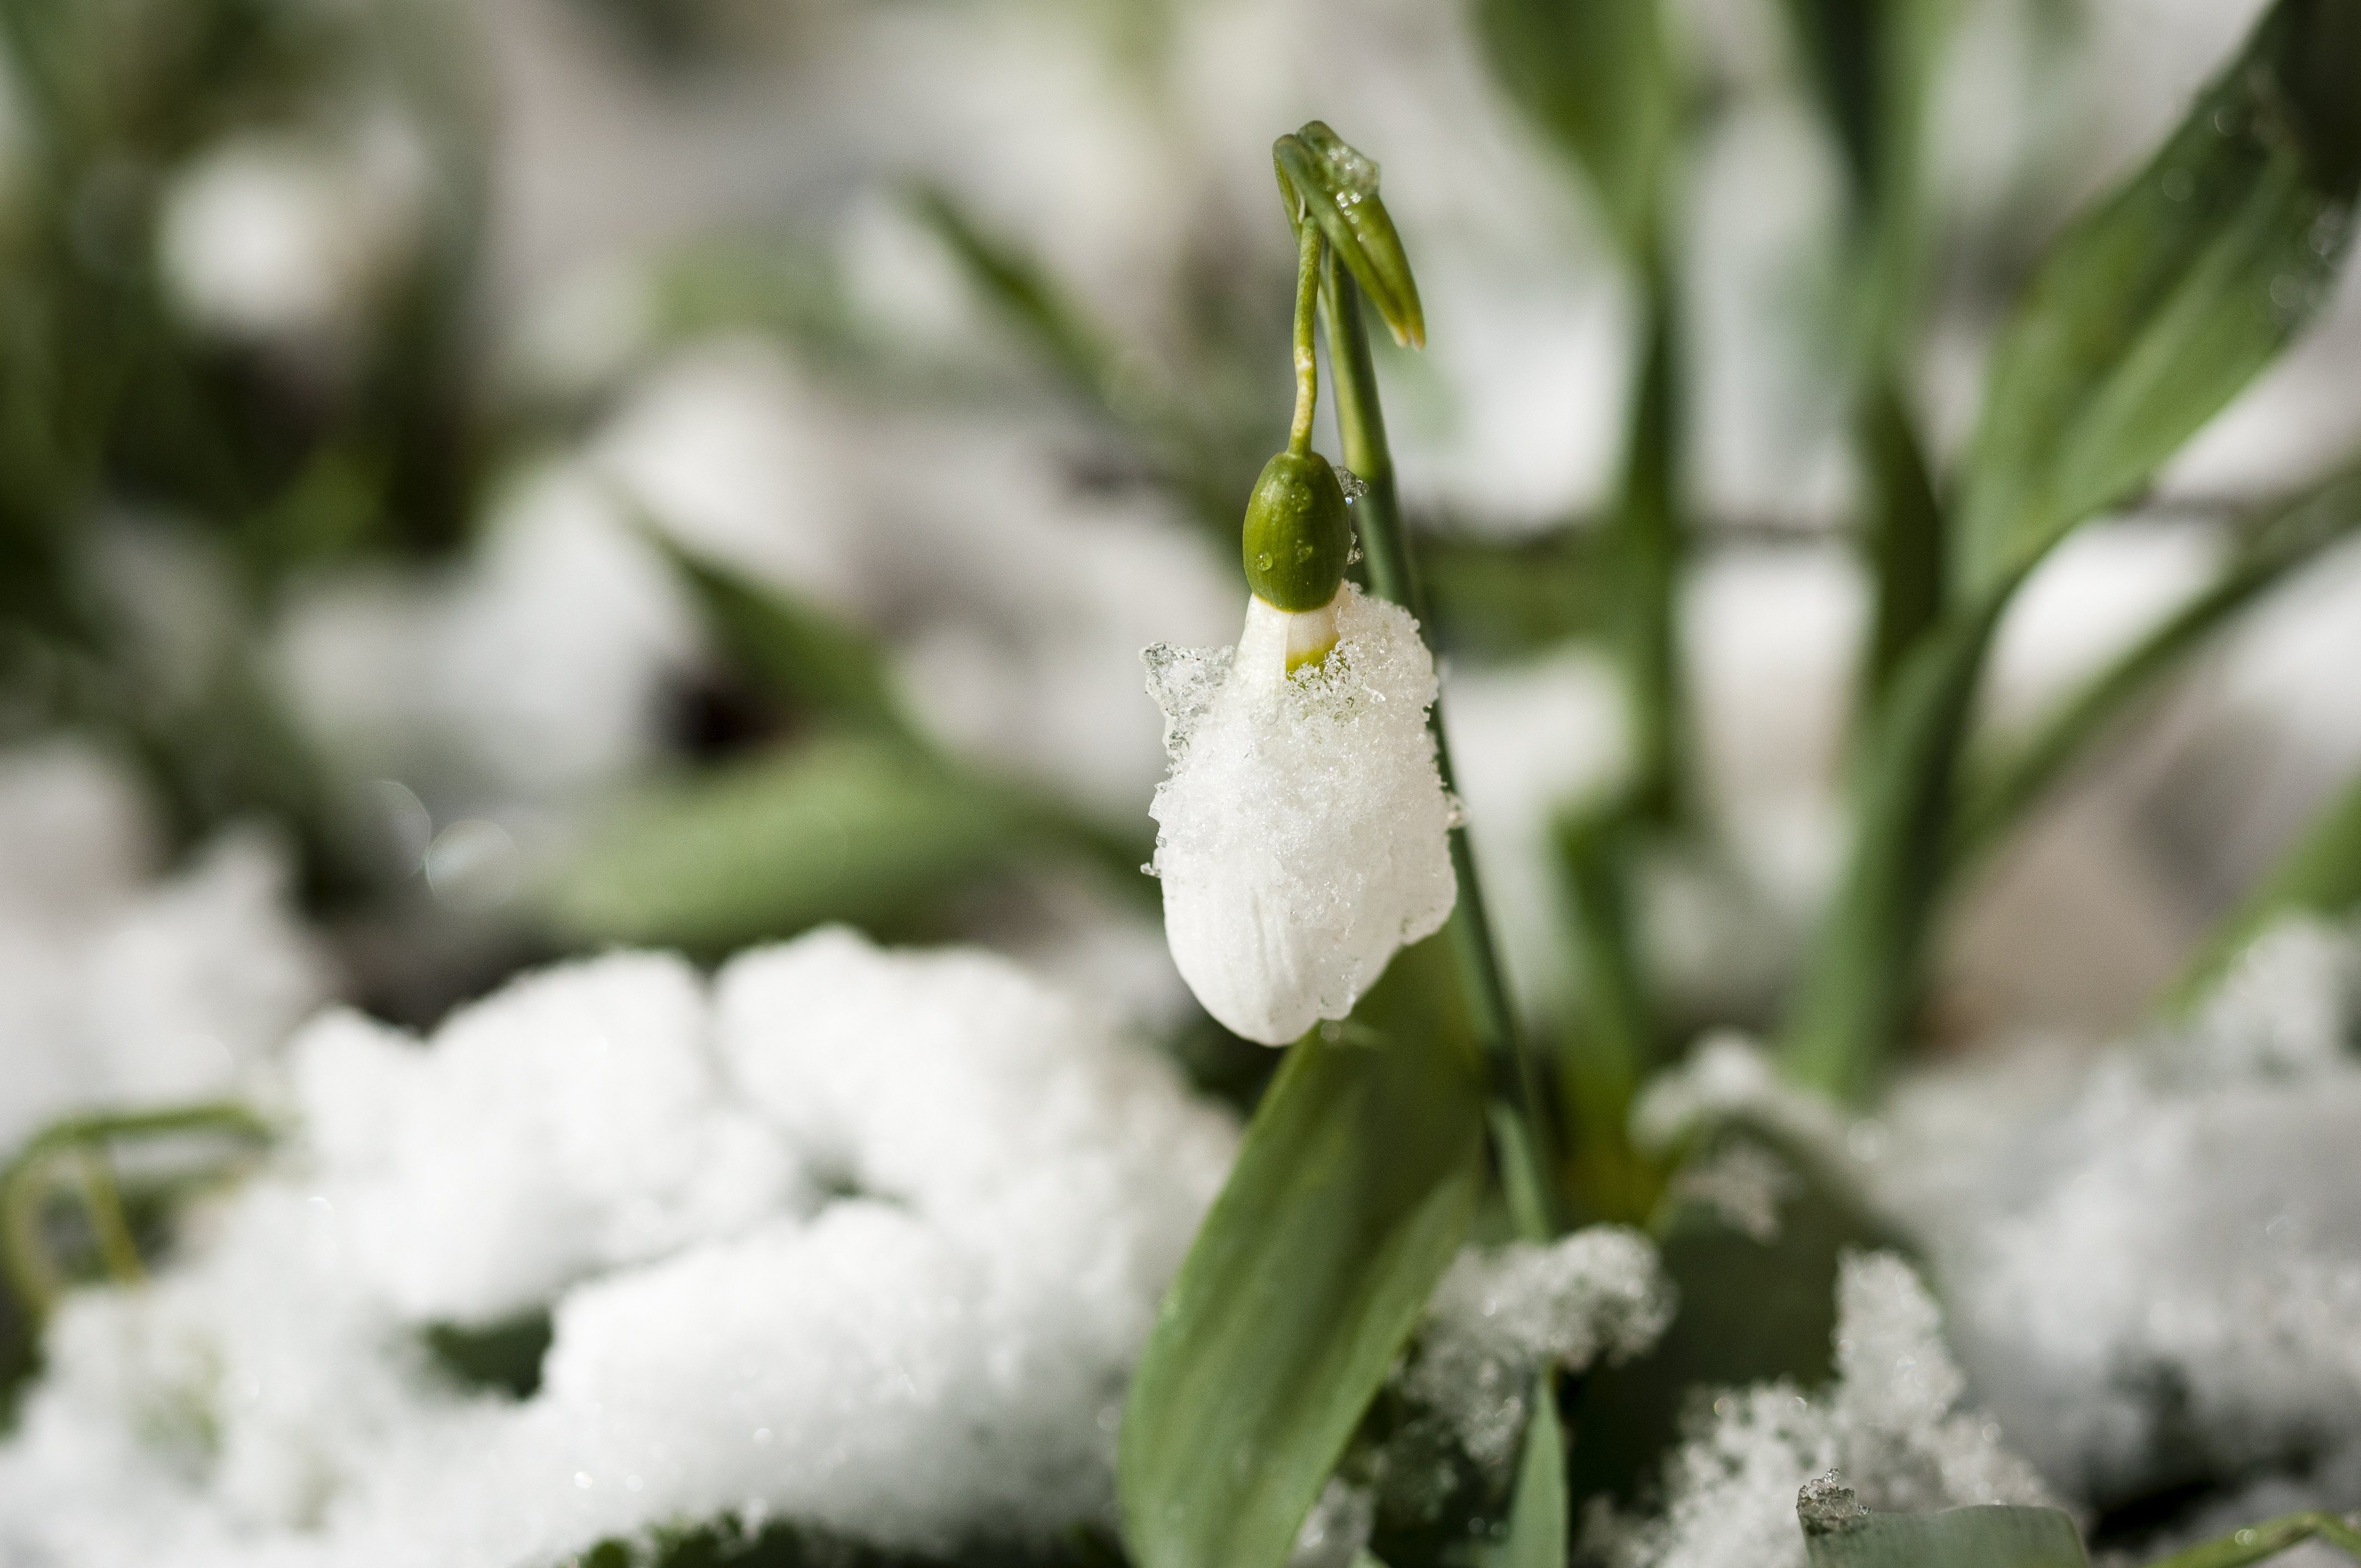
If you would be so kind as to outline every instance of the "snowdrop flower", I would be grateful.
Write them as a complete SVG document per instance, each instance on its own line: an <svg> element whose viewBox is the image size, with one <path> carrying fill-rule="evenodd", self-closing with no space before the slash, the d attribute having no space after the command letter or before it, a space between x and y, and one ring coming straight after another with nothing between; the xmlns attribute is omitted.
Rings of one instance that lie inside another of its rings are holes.
<svg viewBox="0 0 2361 1568"><path fill-rule="evenodd" d="M1344 1018L1399 948L1439 929L1457 896L1446 840L1456 809L1443 787L1424 715L1437 694L1433 663L1410 614L1342 582L1352 545L1342 488L1323 457L1284 452L1267 466L1247 512L1244 546L1251 594L1238 646L1223 650L1148 649L1150 692L1165 713L1171 772L1150 807L1160 828L1152 872L1162 879L1168 939L1177 967L1207 1011L1235 1034L1284 1046L1323 1018Z"/></svg>

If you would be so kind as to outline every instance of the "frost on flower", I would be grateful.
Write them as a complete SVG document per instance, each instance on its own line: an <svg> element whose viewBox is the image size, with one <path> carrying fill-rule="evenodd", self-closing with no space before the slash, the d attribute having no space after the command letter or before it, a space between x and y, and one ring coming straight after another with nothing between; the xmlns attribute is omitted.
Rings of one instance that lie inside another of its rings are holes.
<svg viewBox="0 0 2361 1568"><path fill-rule="evenodd" d="M2061 1102L1962 1116L1991 1086L1943 1080L1921 1084L1895 1108L1896 1141L1915 1146L1921 1176L1892 1195L1927 1235L1956 1317L1962 1356L1982 1396L2063 1489L2100 1505L2168 1485L2194 1466L2223 1475L2285 1468L2320 1476L2361 1463L2361 943L2352 930L2297 923L2258 941L2205 1011L2180 1031L2112 1049ZM2314 1502L2342 1508L2351 1499L2322 1480Z"/></svg>
<svg viewBox="0 0 2361 1568"><path fill-rule="evenodd" d="M46 1367L0 1460L0 1562L522 1568L682 1522L783 1519L885 1547L944 1552L969 1540L1038 1541L1111 1514L1115 1412L1159 1298L1228 1165L1235 1133L1156 1057L1112 1037L1090 1013L1003 960L973 952L884 952L833 929L738 958L708 986L675 959L624 953L529 975L415 1044L346 1014L313 1024L297 1053L297 1131L268 1171L192 1223L177 1259L144 1291L83 1290L51 1321ZM430 1354L430 1327L454 1319L484 1323L544 1308L555 1333L530 1396L466 1387Z"/></svg>
<svg viewBox="0 0 2361 1568"><path fill-rule="evenodd" d="M1616 1226L1593 1226L1545 1246L1526 1243L1463 1251L1435 1289L1415 1358L1403 1377L1403 1392L1443 1417L1471 1458L1483 1465L1505 1464L1523 1433L1532 1380L1546 1366L1577 1371L1601 1356L1616 1362L1648 1349L1672 1320L1675 1294L1649 1242L1637 1232Z"/></svg>
<svg viewBox="0 0 2361 1568"><path fill-rule="evenodd" d="M1890 1254L1848 1255L1839 1277L1835 1379L1809 1396L1784 1379L1721 1392L1705 1420L1666 1463L1664 1514L1641 1523L1619 1519L1600 1506L1585 1524L1588 1548L1619 1568L1803 1568L1807 1554L1796 1514L1798 1490L1832 1470L1871 1509L1921 1513L1969 1503L2048 1501L2035 1471L2001 1445L1999 1429L1960 1403L1965 1381L1942 1342L1938 1310L1908 1266Z"/></svg>
<svg viewBox="0 0 2361 1568"><path fill-rule="evenodd" d="M1446 841L1455 807L1443 788L1424 717L1437 692L1432 660L1409 613L1345 585L1334 605L1335 645L1324 659L1289 674L1289 625L1321 614L1289 616L1255 598L1237 650L1148 649L1149 691L1165 713L1171 772L1150 807L1160 827L1153 871L1162 879L1168 938L1178 967L1209 1013L1236 1034L1271 1045L1288 1044L1322 1018L1343 1018L1400 947L1433 933L1447 917L1457 894Z"/></svg>

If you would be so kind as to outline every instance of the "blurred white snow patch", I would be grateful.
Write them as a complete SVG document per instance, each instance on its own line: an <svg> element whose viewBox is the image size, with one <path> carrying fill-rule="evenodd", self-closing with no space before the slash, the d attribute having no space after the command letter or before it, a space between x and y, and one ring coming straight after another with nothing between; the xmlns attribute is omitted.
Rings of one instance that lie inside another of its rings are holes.
<svg viewBox="0 0 2361 1568"><path fill-rule="evenodd" d="M2171 1479L2191 1462L2214 1474L2250 1474L2361 1444L2361 1144L2351 1133L2361 1117L2361 946L2351 930L2296 925L2266 936L2199 1017L2173 1033L2116 1047L2060 1101L1994 1100L1991 1087L1924 1080L1895 1105L1893 1125L1900 1149L1923 1142L1940 1157L1914 1182L1892 1182L1886 1196L1927 1234L1954 1309L1958 1343L1981 1392L2056 1484L2099 1503Z"/></svg>
<svg viewBox="0 0 2361 1568"><path fill-rule="evenodd" d="M296 594L276 633L277 670L299 720L346 777L402 779L442 817L566 799L630 773L655 753L666 674L692 659L698 644L688 609L668 571L620 515L614 496L578 465L555 465L523 478L508 490L470 556L454 571L432 574L378 570L325 579Z"/></svg>
<svg viewBox="0 0 2361 1568"><path fill-rule="evenodd" d="M149 1290L82 1292L61 1316L19 1434L0 1452L0 1559L30 1563L529 1568L610 1538L718 1518L792 1519L879 1545L944 1552L976 1537L1049 1539L1082 1519L1111 1519L1115 1417L1133 1357L1235 1146L1227 1116L1191 1099L1170 1067L1002 959L969 951L887 952L835 929L735 959L709 990L675 959L629 953L544 971L454 1017L423 1050L346 1014L313 1026L299 1069L303 1137L192 1235ZM544 1281L555 1334L533 1397L463 1392L428 1361L416 1314L514 1305L533 1277Z"/></svg>
<svg viewBox="0 0 2361 1568"><path fill-rule="evenodd" d="M1815 543L1784 548L1732 548L1701 561L1683 587L1682 622L1708 804L1728 828L1734 851L1759 890L1783 913L1800 921L1818 908L1845 850L1839 769L1855 700L1855 675L1868 625L1868 596L1860 566L1851 551Z"/></svg>
<svg viewBox="0 0 2361 1568"><path fill-rule="evenodd" d="M2210 584L2223 560L2223 540L2213 527L2132 518L2077 528L2039 564L2012 601L1998 631L1982 697L1987 720L2010 729L2028 725L2101 671Z"/></svg>
<svg viewBox="0 0 2361 1568"><path fill-rule="evenodd" d="M753 338L721 338L679 352L651 371L592 444L591 467L619 485L649 517L686 548L842 613L860 609L873 598L874 564L862 558L865 532L851 494L843 455L850 440L835 408L806 386L784 354Z"/></svg>
<svg viewBox="0 0 2361 1568"><path fill-rule="evenodd" d="M380 113L342 137L323 140L274 133L240 133L205 150L174 180L164 199L159 238L160 268L171 299L195 324L225 336L280 344L342 336L359 327L365 312L407 262L416 246L428 179L425 152L413 127Z"/></svg>
<svg viewBox="0 0 2361 1568"><path fill-rule="evenodd" d="M1164 765L1158 717L1139 700L1138 650L1159 641L1219 641L1236 627L1236 572L1165 503L1137 490L1094 492L1079 485L1059 451L1057 431L988 422L918 422L899 433L875 473L894 593L889 620L899 689L920 723L955 751L1039 783L1113 823L1138 824Z"/></svg>
<svg viewBox="0 0 2361 1568"><path fill-rule="evenodd" d="M1288 1568L1352 1568L1362 1557L1375 1523L1376 1497L1371 1491L1332 1476L1305 1519L1290 1555Z"/></svg>
<svg viewBox="0 0 2361 1568"><path fill-rule="evenodd" d="M1503 1465L1513 1454L1525 1428L1535 1376L1548 1367L1577 1372L1601 1357L1613 1364L1648 1349L1670 1322L1675 1306L1675 1289L1662 1271L1655 1248L1642 1234L1624 1227L1599 1225L1576 1232L1547 1246L1526 1243L1463 1250L1436 1288L1402 1385L1405 1394L1440 1414L1479 1465Z"/></svg>
<svg viewBox="0 0 2361 1568"><path fill-rule="evenodd" d="M1739 101L1710 128L1697 156L1687 207L1690 372L1695 385L1687 428L1695 433L1691 478L1698 506L1714 515L1820 523L1842 514L1856 487L1846 438L1849 396L1839 357L1825 349L1843 318L1841 235L1842 175L1830 143L1802 102L1764 95Z"/></svg>
<svg viewBox="0 0 2361 1568"><path fill-rule="evenodd" d="M291 1048L302 1115L326 1193L345 1219L353 1267L378 1297L409 1319L490 1323L544 1303L564 1287L601 1269L670 1254L693 1240L741 1229L796 1196L791 1163L775 1135L727 1095L708 1040L702 984L684 962L665 956L620 954L535 973L456 1014L423 1047L355 1014L331 1014L307 1028Z"/></svg>
<svg viewBox="0 0 2361 1568"><path fill-rule="evenodd" d="M1099 1007L1106 1016L1145 1039L1170 1038L1195 1012L1188 990L1173 963L1159 913L1153 905L1129 898L1100 878L1054 871L1036 871L1000 880L979 898L962 906L960 923L967 939L1013 959L1052 987Z"/></svg>
<svg viewBox="0 0 2361 1568"><path fill-rule="evenodd" d="M14 923L74 922L102 916L127 902L151 875L160 853L159 834L146 800L127 773L111 755L79 739L62 736L0 751L0 917Z"/></svg>
<svg viewBox="0 0 2361 1568"><path fill-rule="evenodd" d="M1639 1147L1668 1154L1727 1120L1746 1120L1823 1153L1839 1156L1847 1148L1847 1120L1830 1101L1785 1082L1759 1044L1733 1031L1718 1031L1700 1041L1686 1060L1652 1079L1633 1103L1631 1132Z"/></svg>
<svg viewBox="0 0 2361 1568"><path fill-rule="evenodd" d="M1810 1395L1784 1379L1717 1394L1704 1420L1665 1464L1666 1508L1661 1518L1619 1517L1609 1504L1595 1504L1584 1521L1585 1548L1620 1568L1802 1568L1807 1555L1795 1511L1799 1488L1834 1468L1866 1506L1883 1511L1925 1512L1971 1503L2038 1503L2049 1500L2033 1469L2002 1445L1999 1428L1960 1402L1965 1382L1943 1342L1939 1310L1909 1266L1892 1254L1851 1254L1845 1257L1838 1284L1835 1378Z"/></svg>
<svg viewBox="0 0 2361 1568"><path fill-rule="evenodd" d="M61 1114L104 1107L115 1109L225 1095L248 1086L292 1026L330 993L329 964L292 912L285 847L259 830L221 834L170 878L149 883L159 836L133 781L103 753L66 740L0 752L0 1151Z"/></svg>
<svg viewBox="0 0 2361 1568"><path fill-rule="evenodd" d="M1444 668L1445 715L1458 790L1511 983L1521 1009L1537 1014L1566 1003L1565 897L1556 866L1555 829L1563 817L1604 795L1620 783L1630 767L1630 735L1621 684L1611 663L1592 648L1570 646L1521 664L1481 669Z"/></svg>

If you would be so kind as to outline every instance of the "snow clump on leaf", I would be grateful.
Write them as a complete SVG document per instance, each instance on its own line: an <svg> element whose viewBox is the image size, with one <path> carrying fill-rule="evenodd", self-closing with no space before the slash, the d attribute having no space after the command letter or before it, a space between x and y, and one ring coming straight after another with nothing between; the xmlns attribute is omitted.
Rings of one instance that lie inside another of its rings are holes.
<svg viewBox="0 0 2361 1568"><path fill-rule="evenodd" d="M1796 1511L1798 1491L1833 1469L1865 1505L1878 1511L1927 1512L1970 1503L2041 1503L2048 1500L2034 1470L2001 1445L1999 1429L1960 1403L1965 1382L1941 1339L1939 1310L1908 1266L1889 1253L1847 1255L1839 1277L1835 1379L1809 1395L1785 1378L1725 1391L1715 1397L1707 1418L1666 1462L1664 1516L1638 1523L1598 1506L1585 1525L1588 1549L1620 1568L1804 1568L1807 1554Z"/></svg>

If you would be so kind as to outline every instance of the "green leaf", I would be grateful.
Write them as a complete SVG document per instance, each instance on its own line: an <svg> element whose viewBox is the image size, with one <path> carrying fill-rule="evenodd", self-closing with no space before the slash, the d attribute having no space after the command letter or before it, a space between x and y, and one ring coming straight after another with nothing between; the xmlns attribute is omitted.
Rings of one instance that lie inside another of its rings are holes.
<svg viewBox="0 0 2361 1568"><path fill-rule="evenodd" d="M2170 1005L2182 1010L2199 1001L2254 939L2278 920L2306 914L2329 918L2342 917L2361 905L2361 779L2356 779L2315 819L2261 883L2217 929L2175 988Z"/></svg>
<svg viewBox="0 0 2361 1568"><path fill-rule="evenodd" d="M1505 1539L1485 1555L1485 1568L1564 1568L1569 1557L1569 1520L1564 1444L1551 1375L1545 1372L1537 1380Z"/></svg>
<svg viewBox="0 0 2361 1568"><path fill-rule="evenodd" d="M1292 1047L1249 1126L1237 1161L1167 1297L1132 1384L1121 1433L1117 1477L1126 1541L1139 1568L1278 1568L1365 1410L1416 1324L1434 1285L1466 1236L1483 1180L1484 1097L1477 1060L1459 1032L1430 1026L1434 998L1450 991L1446 959L1433 939L1399 956L1363 1009L1384 1024L1382 1035L1351 1024L1333 1041L1316 1031Z"/></svg>
<svg viewBox="0 0 2361 1568"><path fill-rule="evenodd" d="M1787 1007L1781 1037L1782 1068L1791 1079L1840 1098L1863 1098L1872 1087L1881 1062L1905 1034L1916 1003L1926 948L1945 870L1957 762L1982 663L2005 595L1995 595L1979 614L1955 619L1925 637L1896 674L1873 722L1856 789L1855 829L1847 868Z"/></svg>
<svg viewBox="0 0 2361 1568"><path fill-rule="evenodd" d="M1806 1530L1810 1568L2087 1568L2088 1559L2071 1517L2055 1508L1986 1504L1965 1507L1928 1515L1869 1513L1823 1530Z"/></svg>
<svg viewBox="0 0 2361 1568"><path fill-rule="evenodd" d="M1274 161L1290 224L1312 220L1385 321L1398 345L1422 348L1425 335L1422 307L1408 259L1379 193L1379 165L1338 137L1324 123L1314 120L1273 144Z"/></svg>
<svg viewBox="0 0 2361 1568"><path fill-rule="evenodd" d="M1860 411L1858 438L1865 459L1870 503L1866 542L1874 585L1874 618L1863 674L1863 712L1874 712L1908 653L1939 620L1943 603L1944 521L1924 451L1892 377L1881 374L1875 378Z"/></svg>
<svg viewBox="0 0 2361 1568"><path fill-rule="evenodd" d="M1679 113L1678 92L1660 6L1650 0L1481 0L1477 17L1497 78L1527 114L1575 159L1587 176L1626 255L1645 269L1653 268L1659 244L1666 171Z"/></svg>
<svg viewBox="0 0 2361 1568"><path fill-rule="evenodd" d="M1035 338L1062 372L1093 398L1106 399L1114 387L1118 356L1113 346L1031 257L989 236L942 187L926 184L912 192L913 210L940 238L990 301Z"/></svg>
<svg viewBox="0 0 2361 1568"><path fill-rule="evenodd" d="M2128 711L2257 600L2361 525L2361 464L2343 470L2251 525L2245 541L2217 580L2057 707L2026 740L2000 759L1982 761L1974 771L1959 829L1960 859L1964 862L1993 843Z"/></svg>
<svg viewBox="0 0 2361 1568"><path fill-rule="evenodd" d="M2026 570L2078 520L2125 499L2261 368L2326 297L2351 234L2350 212L2361 167L2361 0L2279 0L2158 154L2107 201L2077 221L2051 247L1995 351L1982 428L1970 461L1954 546L1960 602L1973 603Z"/></svg>
<svg viewBox="0 0 2361 1568"><path fill-rule="evenodd" d="M910 733L889 680L884 657L865 630L794 596L687 550L657 529L648 534L664 553L697 600L706 620L733 665L776 697L794 707L848 726L906 739Z"/></svg>
<svg viewBox="0 0 2361 1568"><path fill-rule="evenodd" d="M1652 1223L1666 1272L1677 1289L1678 1313L1650 1352L1620 1365L1594 1367L1584 1376L1572 1412L1571 1494L1609 1493L1629 1502L1644 1493L1659 1475L1661 1460L1681 1435L1683 1419L1697 1390L1787 1377L1808 1388L1832 1375L1835 1291L1841 1258L1848 1250L1909 1250L1839 1175L1766 1127L1731 1121L1699 1135ZM1766 1180L1773 1209L1768 1216L1734 1214L1716 1195L1727 1182L1692 1179L1693 1173L1730 1170L1741 1159Z"/></svg>
<svg viewBox="0 0 2361 1568"><path fill-rule="evenodd" d="M891 917L1038 849L1040 823L1020 801L896 744L846 737L728 765L694 778L651 789L622 805L540 893L546 915L560 934L582 944L653 944L717 953L758 939L785 936L830 918L867 922Z"/></svg>
<svg viewBox="0 0 2361 1568"><path fill-rule="evenodd" d="M2306 1511L2239 1529L2217 1540L2192 1547L2152 1563L2149 1568L2238 1568L2268 1559L2300 1543L2315 1539L2330 1544L2349 1558L2361 1563L2361 1530L2349 1520L2324 1512Z"/></svg>

